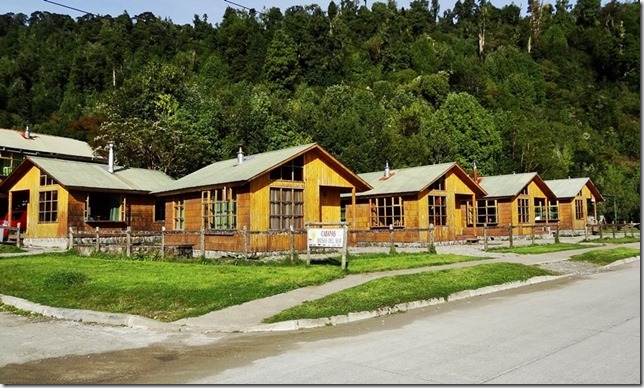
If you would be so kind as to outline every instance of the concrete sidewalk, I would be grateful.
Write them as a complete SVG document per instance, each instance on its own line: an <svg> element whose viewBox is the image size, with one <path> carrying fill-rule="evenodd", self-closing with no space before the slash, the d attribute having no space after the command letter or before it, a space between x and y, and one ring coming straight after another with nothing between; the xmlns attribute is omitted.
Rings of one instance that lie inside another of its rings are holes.
<svg viewBox="0 0 644 388"><path fill-rule="evenodd" d="M367 282L374 279L391 276L474 266L484 264L506 262L532 265L564 261L577 254L593 250L616 248L615 244L535 255L493 254L480 251L480 256L497 257L478 261L473 261L437 266L363 274L355 274L320 285L305 287L212 312L198 317L188 318L169 323L164 323L143 317L126 314L118 314L48 307L9 296L2 296L2 302L26 310L57 318L116 325L122 325L168 331L225 332L245 332L295 330L302 328L337 324L385 314L389 311L355 313L345 316L320 319L283 322L272 324L263 324L262 320L291 307L335 293ZM560 278L572 275L564 275L535 278L523 282L487 287L483 290L469 291L450 296L450 300L493 292ZM445 300L414 302L395 307L395 312L444 302ZM439 253L450 253L449 247L439 247ZM635 248L640 248L639 243L618 245ZM628 262L639 261L639 257L623 261Z"/></svg>

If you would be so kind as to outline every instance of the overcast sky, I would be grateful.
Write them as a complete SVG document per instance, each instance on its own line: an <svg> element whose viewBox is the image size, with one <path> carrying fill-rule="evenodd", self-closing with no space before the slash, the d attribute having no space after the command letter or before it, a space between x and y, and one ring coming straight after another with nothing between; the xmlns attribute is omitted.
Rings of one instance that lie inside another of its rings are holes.
<svg viewBox="0 0 644 388"><path fill-rule="evenodd" d="M53 13L68 14L75 18L84 14L55 4L56 3L99 15L110 15L114 17L121 15L125 10L132 17L148 11L154 13L157 17L170 19L176 24L192 24L195 14L201 16L206 14L210 23L215 24L220 22L226 8L235 6L223 0L104 0L100 1L78 0L52 0L48 2L41 0L0 0L0 14L11 13L22 13L29 15L36 11L45 11ZM259 11L273 7L277 7L284 11L291 6L298 5L319 4L325 12L330 0L275 0L271 1L259 0L230 0L236 3ZM491 0L492 4L498 8L513 2L525 12L528 0ZM440 0L441 9L440 15L446 10L452 8L456 0ZM397 0L398 6L408 8L410 0ZM367 4L370 8L373 1L369 0ZM338 6L341 0L334 0ZM388 0L379 0L385 2Z"/></svg>

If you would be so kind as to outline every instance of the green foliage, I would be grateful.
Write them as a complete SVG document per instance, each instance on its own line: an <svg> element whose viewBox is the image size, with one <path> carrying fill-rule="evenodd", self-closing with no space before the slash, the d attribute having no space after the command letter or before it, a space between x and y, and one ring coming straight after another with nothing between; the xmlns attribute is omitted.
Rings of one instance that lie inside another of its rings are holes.
<svg viewBox="0 0 644 388"><path fill-rule="evenodd" d="M29 123L32 131L86 139L102 153L107 142L115 141L118 164L159 169L178 177L218 160L232 158L240 142L250 154L315 140L357 173L381 169L387 159L393 167L457 161L467 168L475 161L483 174L537 171L544 179L589 175L601 192L619 195L619 220L639 219L640 99L640 3L588 0L574 2L563 0L542 9L537 32L532 24L533 10L522 16L521 7L512 4L497 8L488 1L461 0L451 9L439 13L439 1L414 0L407 7L392 1L369 4L350 0L330 5L326 12L317 5L293 6L283 12L274 7L260 14L229 6L218 24L196 17L192 25L180 26L149 13L74 19L68 16L42 12L0 15L0 127L22 129ZM533 38L530 52L526 49L529 36ZM609 215L604 205L599 212Z"/></svg>

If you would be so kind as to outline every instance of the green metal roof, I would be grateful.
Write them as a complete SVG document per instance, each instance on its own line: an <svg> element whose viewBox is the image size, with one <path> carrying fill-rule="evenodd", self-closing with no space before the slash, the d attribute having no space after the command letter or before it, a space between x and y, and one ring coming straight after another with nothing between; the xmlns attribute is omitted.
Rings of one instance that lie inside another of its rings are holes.
<svg viewBox="0 0 644 388"><path fill-rule="evenodd" d="M114 173L109 173L107 164L65 160L31 156L26 158L54 179L58 183L68 188L75 188L116 191L130 191L150 192L158 189L170 183L174 180L163 172L137 168L114 167Z"/></svg>
<svg viewBox="0 0 644 388"><path fill-rule="evenodd" d="M604 199L588 177L584 177L580 178L573 178L552 180L544 181L558 198L571 198L576 197L585 185L589 185L589 188L598 201L603 201Z"/></svg>
<svg viewBox="0 0 644 388"><path fill-rule="evenodd" d="M364 196L387 195L402 193L408 193L419 192L431 184L442 176L451 168L456 164L454 163L445 163L441 164L429 165L408 168L396 169L391 169L389 179L384 179L384 171L379 171L360 174L358 175L372 186L374 189L359 193L356 193L356 197Z"/></svg>
<svg viewBox="0 0 644 388"><path fill-rule="evenodd" d="M216 162L170 183L162 188L156 190L156 194L175 192L193 188L212 186L249 181L261 174L307 151L317 146L316 142L303 145L252 155L244 156L243 163L239 164L237 158Z"/></svg>
<svg viewBox="0 0 644 388"><path fill-rule="evenodd" d="M581 190L588 180L588 178L577 178L573 179L567 179L549 180L545 182L555 194L559 198L568 198L577 196Z"/></svg>
<svg viewBox="0 0 644 388"><path fill-rule="evenodd" d="M488 194L487 197L509 197L518 195L533 179L539 175L535 172L530 173L508 174L507 175L489 176L481 177L481 182L479 183Z"/></svg>
<svg viewBox="0 0 644 388"><path fill-rule="evenodd" d="M60 155L75 156L89 158L95 157L93 150L88 143L74 139L43 134L31 133L30 138L24 138L24 131L18 131L7 129L0 129L0 149L22 150L30 153L54 155Z"/></svg>

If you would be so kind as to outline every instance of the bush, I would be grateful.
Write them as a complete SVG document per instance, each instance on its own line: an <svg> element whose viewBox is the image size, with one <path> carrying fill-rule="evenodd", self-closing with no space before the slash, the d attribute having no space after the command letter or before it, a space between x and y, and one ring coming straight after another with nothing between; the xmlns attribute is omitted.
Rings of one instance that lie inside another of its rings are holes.
<svg viewBox="0 0 644 388"><path fill-rule="evenodd" d="M78 271L72 270L63 270L61 271L57 271L52 273L46 277L44 282L46 287L60 289L65 289L84 284L90 279L83 273Z"/></svg>

